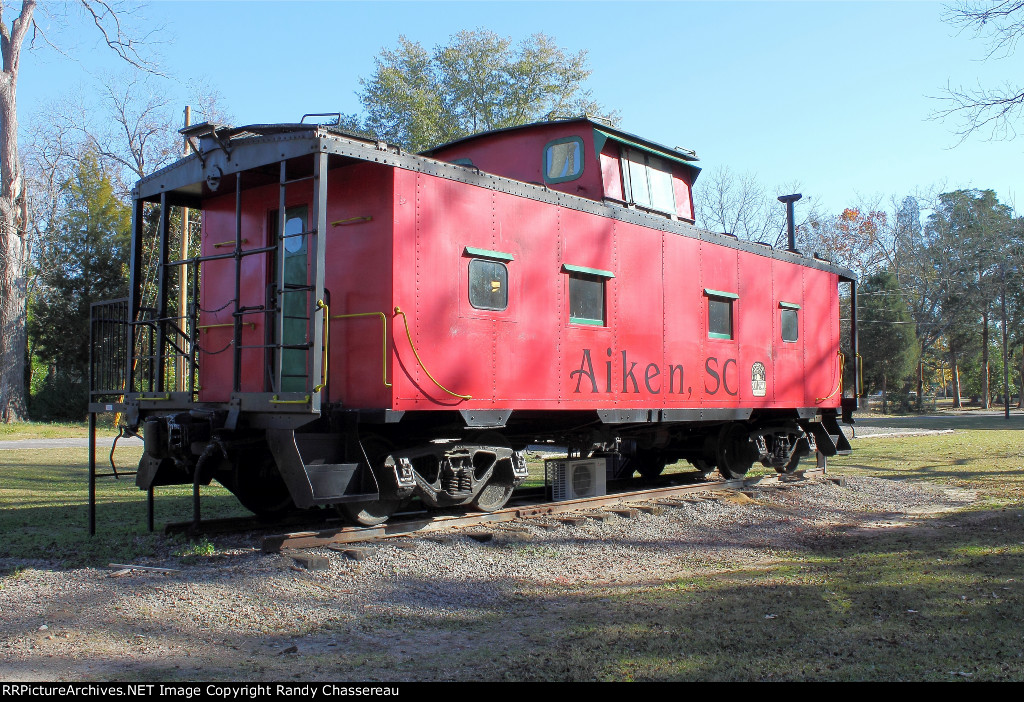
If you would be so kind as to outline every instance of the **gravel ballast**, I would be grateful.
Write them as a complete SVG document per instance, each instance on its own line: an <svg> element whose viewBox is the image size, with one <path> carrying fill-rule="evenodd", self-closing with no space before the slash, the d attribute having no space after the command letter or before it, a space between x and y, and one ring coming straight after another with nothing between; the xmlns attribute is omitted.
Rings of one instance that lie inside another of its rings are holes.
<svg viewBox="0 0 1024 702"><path fill-rule="evenodd" d="M621 591L742 568L769 567L784 552L798 551L822 535L902 526L973 502L973 494L908 482L858 477L841 486L824 479L753 490L750 494L707 494L662 506L660 513L544 528L542 520L491 526L488 542L470 538L480 527L415 538L390 539L367 545L363 561L326 548L303 552L328 559L329 569L306 570L287 554L262 554L253 534L217 539L218 554L190 562L174 558L139 563L178 570L167 573L136 570L113 577L117 570L103 567L63 570L49 563L2 560L0 567L11 573L0 580L0 680L277 679L299 675L306 680L337 680L337 668L324 663L337 656L372 680L418 679L416 658L468 646L506 645L541 637L560 606L551 593Z"/></svg>

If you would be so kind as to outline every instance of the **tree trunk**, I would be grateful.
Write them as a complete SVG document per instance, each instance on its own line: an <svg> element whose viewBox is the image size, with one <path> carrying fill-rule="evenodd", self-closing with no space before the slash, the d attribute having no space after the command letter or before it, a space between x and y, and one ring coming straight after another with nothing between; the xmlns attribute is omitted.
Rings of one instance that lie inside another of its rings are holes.
<svg viewBox="0 0 1024 702"><path fill-rule="evenodd" d="M924 368L923 361L919 360L918 365L917 399L916 406L918 412L921 412L923 408L924 382Z"/></svg>
<svg viewBox="0 0 1024 702"><path fill-rule="evenodd" d="M1020 389L1017 406L1018 409L1024 408L1024 350L1022 350L1020 370Z"/></svg>
<svg viewBox="0 0 1024 702"><path fill-rule="evenodd" d="M9 422L24 419L26 411L25 392L25 366L27 347L26 322L27 272L29 244L26 234L27 210L17 145L16 89L21 47L35 7L35 0L24 0L21 11L9 30L0 17L0 50L3 66L0 76L0 422Z"/></svg>
<svg viewBox="0 0 1024 702"><path fill-rule="evenodd" d="M990 409L990 397L991 393L990 389L989 366L989 329L988 324L989 320L988 307L986 306L983 312L982 351L982 409Z"/></svg>
<svg viewBox="0 0 1024 702"><path fill-rule="evenodd" d="M953 408L962 408L957 357L955 345L951 342L950 345L950 352L951 376L954 401Z"/></svg>

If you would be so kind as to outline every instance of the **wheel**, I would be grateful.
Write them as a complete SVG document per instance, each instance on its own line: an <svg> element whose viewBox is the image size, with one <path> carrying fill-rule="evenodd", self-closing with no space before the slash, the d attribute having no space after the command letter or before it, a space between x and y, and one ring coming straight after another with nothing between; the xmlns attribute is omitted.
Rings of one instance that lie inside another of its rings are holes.
<svg viewBox="0 0 1024 702"><path fill-rule="evenodd" d="M667 462L663 454L656 451L638 451L634 459L635 469L644 480L652 480L658 477L663 471L666 466Z"/></svg>
<svg viewBox="0 0 1024 702"><path fill-rule="evenodd" d="M403 500L398 498L384 499L362 502L343 503L336 506L337 512L352 522L361 526L374 526L384 523L401 507ZM381 492L386 491L386 486L380 485L380 477L383 473L380 469L387 457L394 449L394 445L385 438L374 435L370 435L363 438L361 442L370 466L378 480L378 487Z"/></svg>
<svg viewBox="0 0 1024 702"><path fill-rule="evenodd" d="M510 485L504 485L493 483L488 483L473 499L471 503L474 508L483 512L492 512L503 508L513 494L514 488Z"/></svg>
<svg viewBox="0 0 1024 702"><path fill-rule="evenodd" d="M691 464L702 479L707 478L707 476L715 470L715 464L704 459L696 458L688 459Z"/></svg>
<svg viewBox="0 0 1024 702"><path fill-rule="evenodd" d="M492 512L504 507L513 494L514 488L512 484L497 482L493 475L488 482L476 495L471 501L471 505L476 509L483 512ZM472 438L472 443L488 446L504 448L510 448L510 442L501 434L494 431L486 431Z"/></svg>
<svg viewBox="0 0 1024 702"><path fill-rule="evenodd" d="M255 447L246 448L236 453L231 463L229 476L223 482L245 508L260 516L277 516L295 507L288 489L266 444L259 444Z"/></svg>
<svg viewBox="0 0 1024 702"><path fill-rule="evenodd" d="M724 426L719 434L717 450L717 463L719 471L725 479L740 479L746 474L752 465L757 455L756 449L750 441L748 431L740 424L731 423Z"/></svg>

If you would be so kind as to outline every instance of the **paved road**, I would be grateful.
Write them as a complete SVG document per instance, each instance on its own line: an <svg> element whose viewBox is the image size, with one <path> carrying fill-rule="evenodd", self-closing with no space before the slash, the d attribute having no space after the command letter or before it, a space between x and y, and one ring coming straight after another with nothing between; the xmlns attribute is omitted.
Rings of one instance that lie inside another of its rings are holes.
<svg viewBox="0 0 1024 702"><path fill-rule="evenodd" d="M7 441L0 441L0 450L19 450L65 448L88 448L89 444L88 438L55 438L51 439L30 439ZM129 446L142 446L142 440L136 436L129 438L121 438L118 442L118 447ZM109 447L112 441L112 437L97 437L97 447Z"/></svg>

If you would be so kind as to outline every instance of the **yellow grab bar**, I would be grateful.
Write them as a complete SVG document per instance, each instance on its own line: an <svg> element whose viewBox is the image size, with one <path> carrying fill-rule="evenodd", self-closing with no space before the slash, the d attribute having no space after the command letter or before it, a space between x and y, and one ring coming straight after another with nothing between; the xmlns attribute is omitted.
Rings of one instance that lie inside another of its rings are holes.
<svg viewBox="0 0 1024 702"><path fill-rule="evenodd" d="M331 223L332 227L336 227L372 221L373 217L371 216L360 216L356 217L352 217L347 219L335 221Z"/></svg>
<svg viewBox="0 0 1024 702"><path fill-rule="evenodd" d="M159 396L148 397L140 395L139 401L170 401L172 398L170 393L165 393L163 397Z"/></svg>
<svg viewBox="0 0 1024 702"><path fill-rule="evenodd" d="M857 381L859 381L855 383L855 387L860 387L862 394L865 394L863 376L863 357L858 352L856 355L857 370L858 374Z"/></svg>
<svg viewBox="0 0 1024 702"><path fill-rule="evenodd" d="M275 394L270 402L273 404L309 404L311 397L310 395L305 395L304 399L298 400L282 400L278 399L278 395Z"/></svg>
<svg viewBox="0 0 1024 702"><path fill-rule="evenodd" d="M820 403L831 398L836 395L837 392L841 393L843 385L843 372L845 368L845 356L841 351L838 352L839 364L838 383L836 389L834 390L825 397L816 398L816 403Z"/></svg>
<svg viewBox="0 0 1024 702"><path fill-rule="evenodd" d="M407 318L404 312L397 306L394 309L395 314L402 316L409 344L420 367L431 381L439 388L448 394L458 398L467 400L472 399L472 395L464 395L453 392L449 390L439 383L429 372L425 367L417 351L413 342Z"/></svg>
<svg viewBox="0 0 1024 702"><path fill-rule="evenodd" d="M213 248L219 248L227 246L234 246L236 242L234 240L225 241L213 244ZM242 244L247 244L249 240L246 237L240 240Z"/></svg>
<svg viewBox="0 0 1024 702"><path fill-rule="evenodd" d="M387 318L385 313L381 312L367 312L365 313L357 313L334 315L329 319L341 319L374 316L379 316L382 322L382 362L383 374L382 378L384 387L392 388L392 383L387 381Z"/></svg>
<svg viewBox="0 0 1024 702"><path fill-rule="evenodd" d="M313 392L320 392L327 386L328 368L329 344L329 326L328 321L329 309L327 304L322 300L317 300L316 305L318 309L323 311L323 347L322 372L321 383L313 388Z"/></svg>

